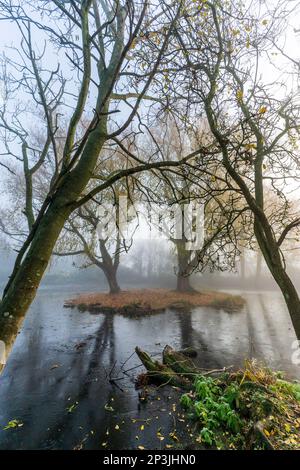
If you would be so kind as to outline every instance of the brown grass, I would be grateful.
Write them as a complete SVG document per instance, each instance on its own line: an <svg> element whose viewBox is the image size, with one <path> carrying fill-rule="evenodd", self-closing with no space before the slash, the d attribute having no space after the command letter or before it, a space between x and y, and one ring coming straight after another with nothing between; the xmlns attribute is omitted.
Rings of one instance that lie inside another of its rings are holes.
<svg viewBox="0 0 300 470"><path fill-rule="evenodd" d="M88 309L99 310L103 309L118 312L126 311L129 313L134 312L138 313L146 312L161 311L169 308L182 309L199 306L208 306L230 310L243 308L244 300L241 296L234 296L220 292L205 291L201 292L180 293L172 290L158 289L142 289L138 290L123 291L116 295L112 295L105 293L95 293L81 294L77 297L66 302L65 307L79 307L83 309Z"/></svg>

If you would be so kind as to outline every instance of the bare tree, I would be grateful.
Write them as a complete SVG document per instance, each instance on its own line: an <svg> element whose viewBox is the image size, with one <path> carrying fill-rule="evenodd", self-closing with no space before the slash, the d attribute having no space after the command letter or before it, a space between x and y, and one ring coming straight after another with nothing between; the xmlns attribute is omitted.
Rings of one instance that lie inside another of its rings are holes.
<svg viewBox="0 0 300 470"><path fill-rule="evenodd" d="M161 171L158 175L152 174L141 175L135 177L136 185L142 195L144 201L157 206L157 211L160 216L159 221L159 227L173 244L175 248L177 260L176 272L177 282L176 289L181 292L193 291L190 281L192 273L208 270L224 270L234 269L235 261L239 251L239 242L249 226L249 222L245 214L245 205L238 194L233 194L228 187L223 171L217 169L213 159L206 167L199 170L192 162L181 168L176 168L169 172ZM140 143L146 153L153 151L152 146L162 151L165 157L180 161L182 155L192 150L201 143L208 151L212 151L209 141L210 131L203 122L191 132L187 132L182 126L179 120L168 114L161 117L152 131L155 143L148 142ZM217 171L220 175L216 180Z"/></svg>
<svg viewBox="0 0 300 470"><path fill-rule="evenodd" d="M18 254L13 272L5 289L0 307L0 334L9 351L26 312L34 297L62 228L72 212L90 200L97 194L122 178L152 168L158 169L182 164L191 157L179 162L137 160L133 158L127 167L109 175L105 181L98 181L95 172L101 150L106 142L121 135L136 118L138 123L142 117L138 111L143 100L151 98L147 93L155 89L155 78L161 64L168 50L169 42L181 12L181 2L171 4L128 1L105 1L89 0L66 2L45 0L33 5L31 1L12 2L8 0L0 2L1 21L7 20L14 24L21 41L18 51L27 65L17 64L20 72L18 84L21 95L28 68L32 73L33 61L36 65L34 82L39 94L39 101L43 102L43 94L50 86L49 77L69 86L64 88L59 109L52 115L49 109L49 102L44 103L44 116L50 141L48 155L53 155L55 171L46 197L39 208L28 236ZM67 125L61 161L58 157L57 142L61 112ZM46 61L48 56L56 62L48 79L43 78L42 60ZM79 123L83 118L89 121L88 129L81 135ZM119 113L121 100L126 106L126 112ZM52 87L50 94L57 98L57 87ZM86 190L91 180L95 181L93 189ZM38 52L38 45L44 42L43 52ZM31 94L32 106L36 102ZM141 66L147 69L141 72Z"/></svg>
<svg viewBox="0 0 300 470"><path fill-rule="evenodd" d="M62 248L56 252L57 256L80 256L81 261L80 268L87 268L91 266L95 266L101 269L105 276L109 287L109 294L117 294L121 291L117 278L117 273L120 263L120 258L121 252L126 250L127 247L122 244L120 233L117 226L114 227L114 234L110 233L108 237L100 234L99 226L101 220L97 214L97 208L90 205L79 209L73 213L66 224L56 248Z"/></svg>
<svg viewBox="0 0 300 470"><path fill-rule="evenodd" d="M277 65L273 65L274 44L280 43L284 31L297 5L286 1L278 1L275 6L273 2L247 2L243 5L235 2L219 3L205 2L199 10L191 6L178 32L177 39L182 52L181 72L185 78L184 84L188 89L189 111L193 102L198 104L192 111L205 113L219 154L215 162L225 169L229 187L243 196L245 203L253 217L253 227L256 239L268 267L284 296L297 337L300 338L300 303L298 294L287 272L282 250L287 236L299 227L300 221L299 214L290 215L290 191L298 185L300 175L297 165L299 152L296 142L299 135L300 123L299 90L293 84L291 77L295 70L277 60ZM265 192L267 187L280 197L281 205L268 212L265 204ZM182 88L177 85L177 98L183 102ZM270 67L272 78L263 73L262 67ZM199 33L205 21L207 34Z"/></svg>

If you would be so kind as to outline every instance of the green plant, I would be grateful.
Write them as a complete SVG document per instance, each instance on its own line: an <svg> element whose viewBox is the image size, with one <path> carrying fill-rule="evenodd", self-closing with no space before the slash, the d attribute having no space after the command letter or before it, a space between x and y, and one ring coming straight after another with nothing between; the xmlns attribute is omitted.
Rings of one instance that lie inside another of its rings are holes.
<svg viewBox="0 0 300 470"><path fill-rule="evenodd" d="M216 441L216 433L221 427L234 433L239 432L241 425L241 421L234 408L238 401L239 393L239 385L234 383L228 385L225 389L221 387L219 382L209 377L199 376L195 379L194 386L194 395L186 394L181 397L181 403L183 407L189 411L192 415L202 426L199 437L200 441L208 445L213 445Z"/></svg>
<svg viewBox="0 0 300 470"><path fill-rule="evenodd" d="M260 364L256 361L246 361L244 368L234 373L224 373L216 379L198 374L195 380L193 391L181 397L181 404L188 412L188 416L194 420L199 427L197 442L220 449L251 449L264 449L259 436L253 434L253 430L258 422L262 424L262 434L268 437L275 449L298 449L300 434L300 383L284 381L279 374Z"/></svg>
<svg viewBox="0 0 300 470"><path fill-rule="evenodd" d="M206 427L203 427L200 433L200 438L201 442L206 443L204 444L212 445L214 441L214 434L211 429L210 429Z"/></svg>

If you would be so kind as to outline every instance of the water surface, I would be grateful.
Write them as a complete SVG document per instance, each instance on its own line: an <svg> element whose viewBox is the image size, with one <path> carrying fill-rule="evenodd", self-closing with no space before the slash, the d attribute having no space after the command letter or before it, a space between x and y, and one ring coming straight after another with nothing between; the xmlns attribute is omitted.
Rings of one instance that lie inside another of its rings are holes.
<svg viewBox="0 0 300 470"><path fill-rule="evenodd" d="M192 433L183 421L182 411L174 406L174 390L167 386L161 396L151 392L146 404L140 403L133 381L140 370L138 358L132 353L137 345L154 355L160 354L164 345L169 344L175 348L194 346L198 351L198 366L205 368L219 368L231 366L242 366L245 358L258 358L271 367L284 371L291 378L300 378L300 367L292 364L291 359L294 333L281 295L273 292L245 293L247 304L241 312L233 313L206 308L197 308L188 313L170 311L160 314L135 318L126 318L120 315L108 315L84 313L63 308L64 300L74 294L60 289L59 293L44 289L40 292L29 313L0 380L0 449L71 449L75 448L98 449L132 449L141 445L147 449L159 449L173 442L168 433ZM2 428L13 418L23 423L22 427L6 431ZM157 436L158 429L165 438L162 442ZM109 379L117 379L113 385Z"/></svg>

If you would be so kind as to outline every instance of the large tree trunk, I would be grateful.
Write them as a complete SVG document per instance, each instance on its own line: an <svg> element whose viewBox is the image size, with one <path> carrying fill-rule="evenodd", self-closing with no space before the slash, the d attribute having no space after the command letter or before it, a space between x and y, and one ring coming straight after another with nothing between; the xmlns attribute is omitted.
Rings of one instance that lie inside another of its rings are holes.
<svg viewBox="0 0 300 470"><path fill-rule="evenodd" d="M104 273L106 277L107 281L109 285L109 293L112 294L118 294L121 290L118 284L117 278L116 271L113 267L111 270L104 270Z"/></svg>
<svg viewBox="0 0 300 470"><path fill-rule="evenodd" d="M53 203L43 218L39 226L29 249L14 279L0 305L0 337L6 346L6 355L10 350L27 311L35 297L36 293L49 261L54 247L65 222L68 217L70 212L63 208L58 209L57 204Z"/></svg>
<svg viewBox="0 0 300 470"><path fill-rule="evenodd" d="M193 292L194 290L190 283L190 277L181 273L178 273L177 276L177 283L176 290L179 292Z"/></svg>
<svg viewBox="0 0 300 470"><path fill-rule="evenodd" d="M268 244L262 234L263 230L256 221L255 228L255 234L263 256L270 271L273 277L280 289L284 297L296 335L298 340L300 340L300 300L296 289L285 269L281 258L280 249L277 244L276 241Z"/></svg>
<svg viewBox="0 0 300 470"><path fill-rule="evenodd" d="M176 290L179 292L193 292L194 290L190 283L190 262L191 252L185 249L185 243L186 243L185 239L176 241L177 257L178 264L177 271L177 283Z"/></svg>
<svg viewBox="0 0 300 470"><path fill-rule="evenodd" d="M105 140L106 130L106 120L98 124L97 128L92 132L86 145L83 153L76 167L68 174L50 203L48 208L42 217L34 234L33 239L27 252L13 279L8 288L0 305L0 340L4 341L6 346L6 356L9 353L27 311L35 297L36 293L48 264L56 242L67 219L72 211L72 203L78 200L89 180L92 171L97 162L98 157Z"/></svg>
<svg viewBox="0 0 300 470"><path fill-rule="evenodd" d="M282 293L285 299L286 304L290 315L293 326L298 340L300 340L300 301L299 296L295 287L293 283L283 267L278 266L272 269L272 274Z"/></svg>
<svg viewBox="0 0 300 470"><path fill-rule="evenodd" d="M98 263L98 265L103 271L107 280L108 284L109 284L110 294L118 294L121 290L118 284L117 277L117 271L119 266L120 254L120 238L118 234L116 246L116 250L114 258L111 256L106 246L106 240L99 239L99 245L102 258L102 262Z"/></svg>
<svg viewBox="0 0 300 470"><path fill-rule="evenodd" d="M256 280L260 280L262 272L262 254L260 250L257 251L256 266Z"/></svg>

